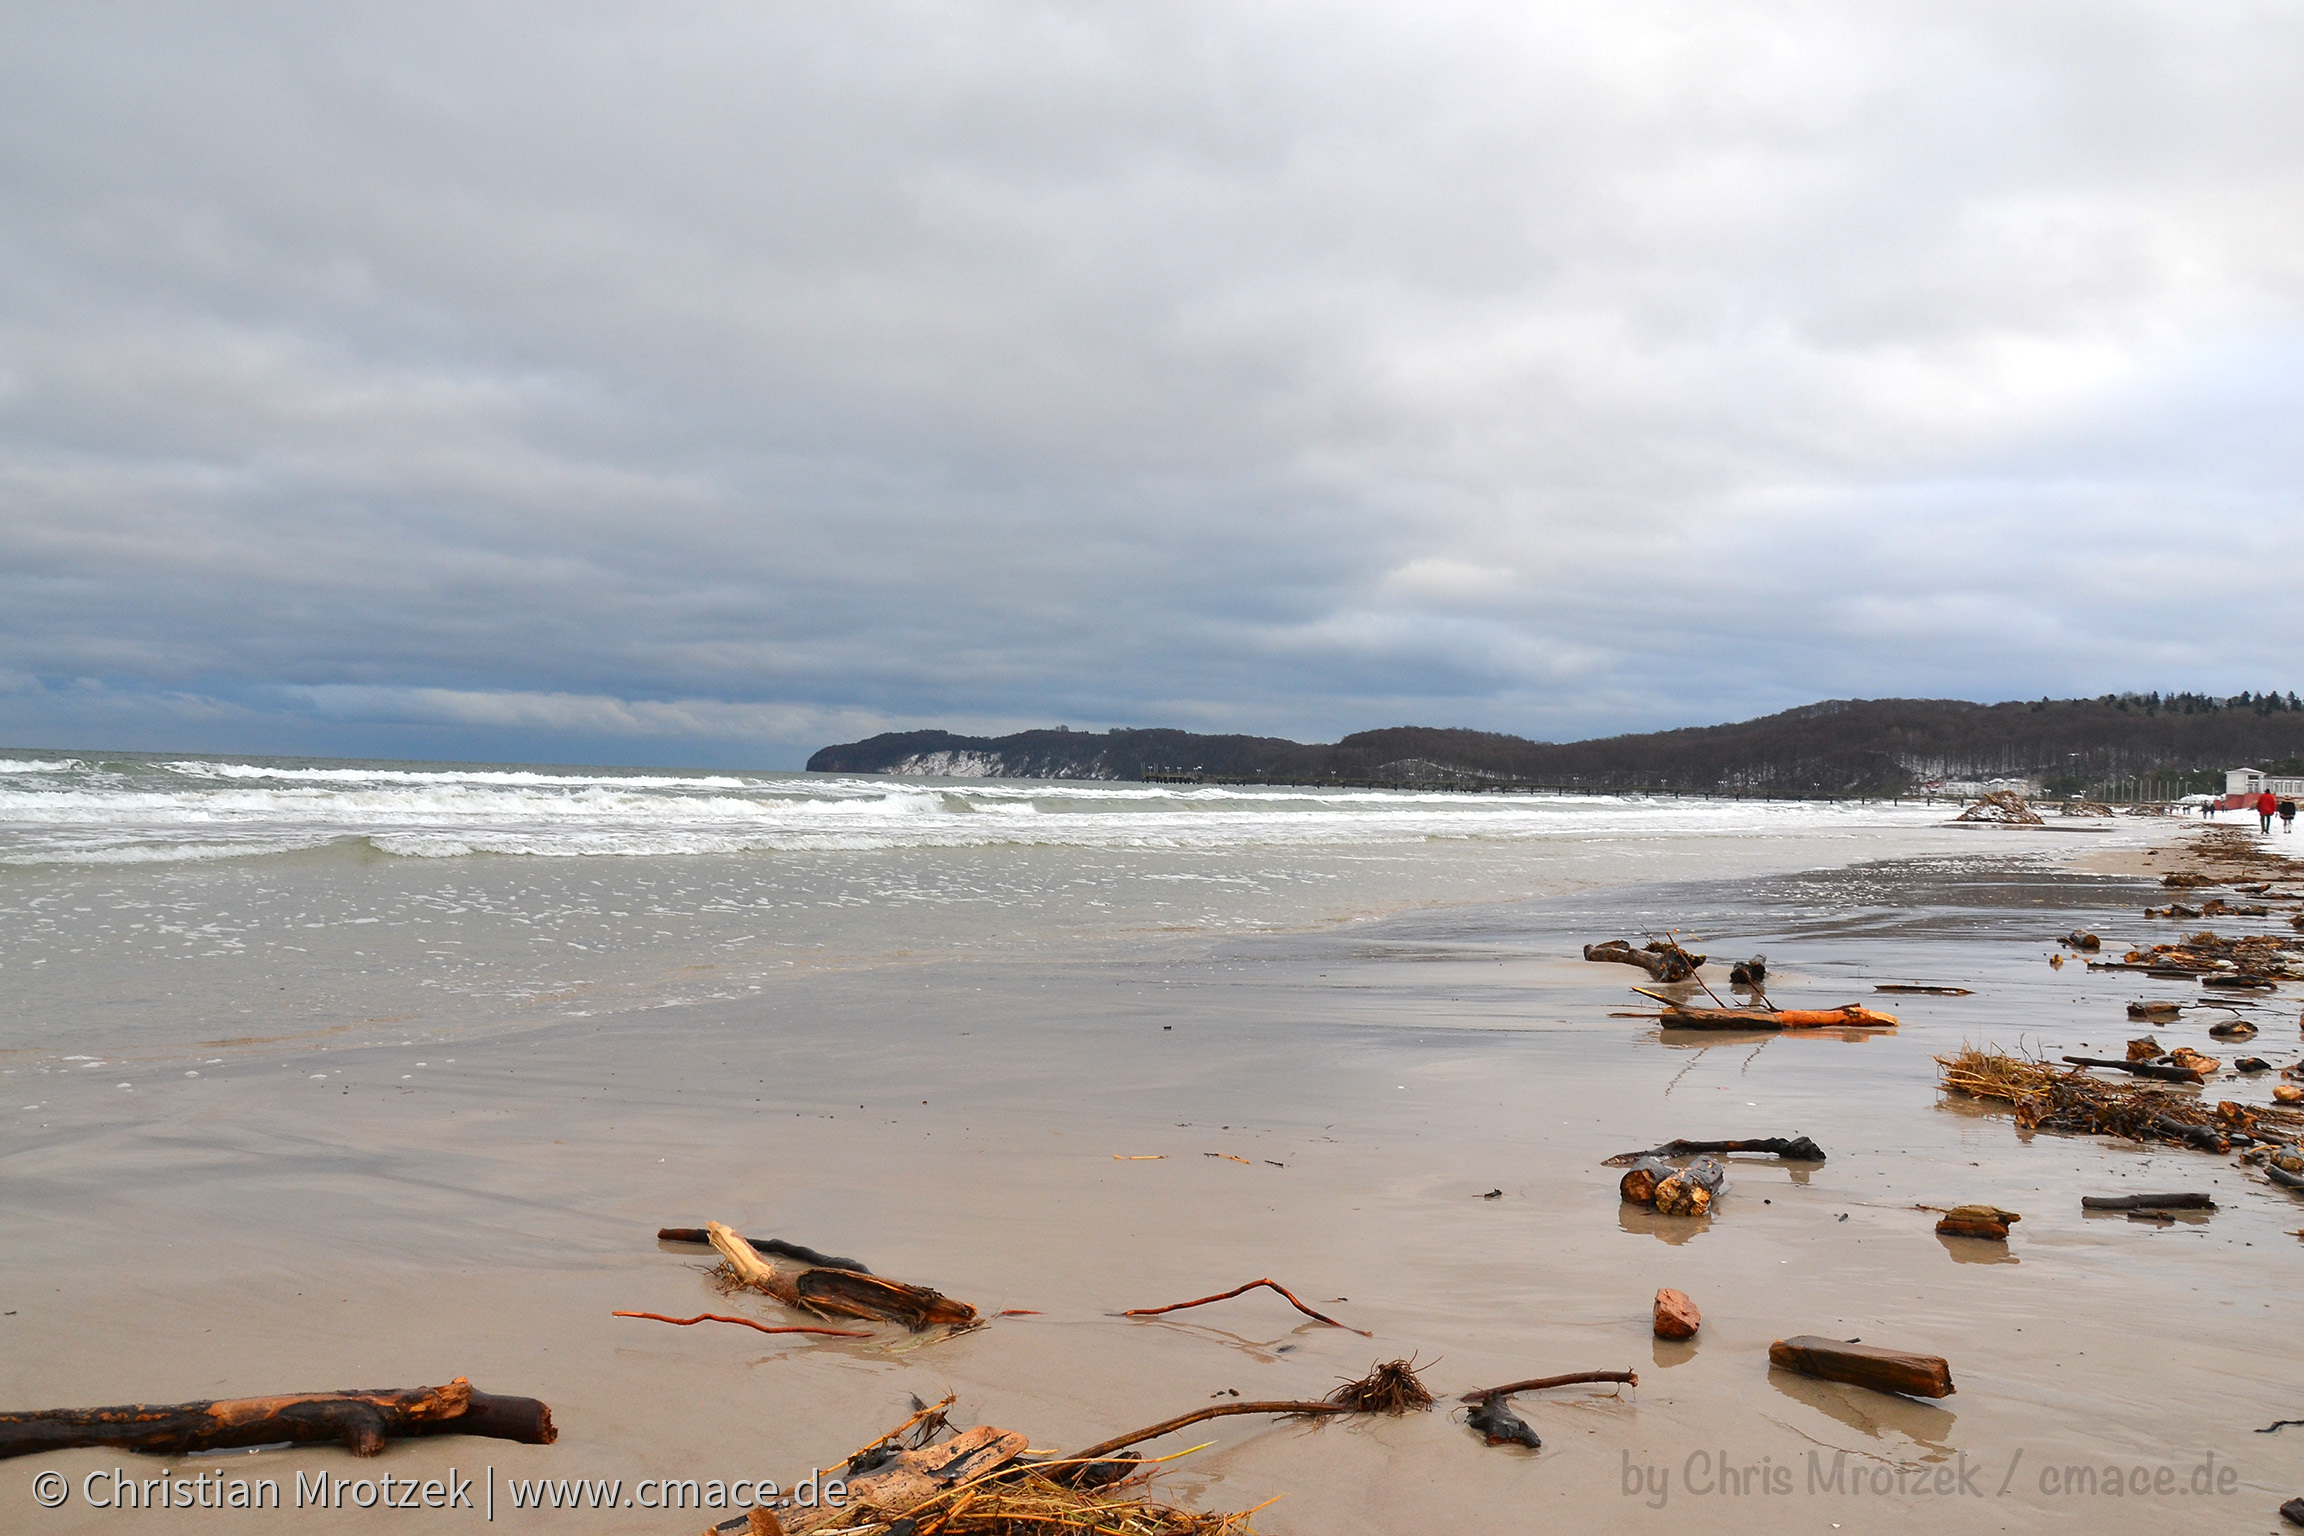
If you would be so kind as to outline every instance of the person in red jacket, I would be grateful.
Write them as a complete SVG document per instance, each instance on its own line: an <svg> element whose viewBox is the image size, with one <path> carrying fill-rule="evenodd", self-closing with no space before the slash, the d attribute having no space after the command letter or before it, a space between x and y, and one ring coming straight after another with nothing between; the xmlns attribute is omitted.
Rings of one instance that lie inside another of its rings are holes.
<svg viewBox="0 0 2304 1536"><path fill-rule="evenodd" d="M2277 811L2277 796L2265 791L2258 796L2256 805L2260 818L2260 832L2269 834L2272 820Z"/></svg>

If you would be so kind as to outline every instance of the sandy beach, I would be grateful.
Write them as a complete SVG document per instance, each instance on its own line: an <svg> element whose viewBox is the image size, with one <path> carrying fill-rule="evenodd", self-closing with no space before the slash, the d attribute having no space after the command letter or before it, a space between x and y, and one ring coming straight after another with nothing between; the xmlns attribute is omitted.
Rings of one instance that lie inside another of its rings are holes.
<svg viewBox="0 0 2304 1536"><path fill-rule="evenodd" d="M665 1007L546 1005L457 1037L450 999L412 1022L300 1032L279 1016L192 1040L137 1033L119 1055L21 1039L10 1052L0 1277L6 1403L26 1409L470 1379L551 1403L561 1438L548 1448L458 1437L393 1443L376 1463L325 1446L169 1460L81 1450L0 1462L9 1528L43 1533L487 1524L489 1511L91 1509L89 1474L173 1475L480 1477L499 1527L584 1531L697 1531L707 1519L626 1505L643 1479L792 1478L836 1464L926 1400L957 1393L954 1420L1023 1430L1036 1447L1071 1447L1236 1393L1313 1398L1380 1360L1412 1356L1442 1407L1396 1419L1214 1422L1148 1448L1181 1452L1159 1485L1199 1508L1248 1509L1264 1532L1380 1532L1441 1527L1860 1532L1922 1516L1959 1530L2256 1531L2304 1481L2304 1431L2255 1432L2292 1413L2299 1201L2216 1155L2017 1130L2009 1114L1937 1093L1933 1057L1964 1045L2120 1054L2126 1001L2194 987L2047 963L2057 935L2088 925L2113 947L2169 935L2140 916L2186 824L2127 820L2091 835L1912 831L1926 849L1883 860L1797 848L1774 867L1582 881L1556 895L1395 903L1388 915L1241 932L1196 925L1060 944L1040 926L940 943L931 920L900 945ZM704 1280L705 1250L653 1240L658 1226L711 1220L849 1255L1003 1315L966 1335L810 1340L610 1318L613 1309L787 1317L763 1298L720 1298ZM1904 1021L1889 1035L1701 1038L1630 1017L1638 973L1577 958L1586 941L1669 929L1717 956L1766 951L1785 1006L1878 1002ZM1716 1215L1679 1222L1621 1204L1606 1157L1671 1137L1813 1136L1826 1163L1738 1162ZM1927 1403L1772 1371L1769 1342L1802 1332L1945 1355L1959 1391ZM1630 1368L1641 1382L1522 1398L1542 1451L1484 1446L1452 1401L1465 1388L1556 1372ZM2081 1195L2151 1187L2214 1190L2220 1210L2166 1224L2082 1215ZM1268 1292L1157 1319L1116 1316L1268 1276L1373 1338L1309 1322ZM512 1479L621 1479L614 1509L512 1509ZM1979 1200L2023 1213L2006 1246L1937 1237L1926 1206ZM1648 1302L1660 1285L1686 1290L1705 1317L1690 1344L1652 1338ZM2294 1004L2269 999L2254 1049L2283 1063L2296 1055ZM2226 1055L2194 1011L2160 1037ZM31 1479L53 1469L73 1490L63 1508L35 1507ZM1875 997L1878 983L1953 984L1972 995ZM2263 1100L2262 1080L2212 1083L2209 1096ZM272 958L283 992L314 984Z"/></svg>

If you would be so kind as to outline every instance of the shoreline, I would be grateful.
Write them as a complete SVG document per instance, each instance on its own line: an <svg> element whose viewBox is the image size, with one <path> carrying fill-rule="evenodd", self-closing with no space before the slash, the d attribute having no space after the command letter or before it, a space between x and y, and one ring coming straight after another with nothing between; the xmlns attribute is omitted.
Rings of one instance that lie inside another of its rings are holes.
<svg viewBox="0 0 2304 1536"><path fill-rule="evenodd" d="M589 1021L457 1045L451 1069L427 1046L291 1056L287 1068L193 1080L121 1117L96 1105L11 1155L8 1401L41 1407L451 1378L546 1399L563 1427L556 1448L448 1440L395 1443L377 1464L318 1448L235 1459L273 1475L490 1465L526 1476L789 1475L843 1454L903 1416L903 1394L961 1391L955 1419L1023 1429L1037 1445L1076 1445L1206 1401L1211 1391L1314 1396L1377 1359L1416 1354L1435 1390L1552 1371L1635 1366L1642 1385L1523 1401L1546 1448L1493 1450L1438 1414L1313 1427L1226 1420L1162 1484L1198 1508L1235 1509L1284 1493L1260 1529L1378 1531L1438 1520L1506 1522L1533 1497L1578 1525L1772 1531L1821 1503L1622 1494L1619 1463L1674 1469L1695 1445L1790 1465L1817 1445L1883 1464L2147 1455L2170 1420L2238 1457L2238 1503L2088 1505L2098 1528L2230 1530L2279 1502L2284 1449L2247 1433L2279 1413L2286 1374L2259 1342L2291 1327L2294 1205L2210 1156L2016 1132L2002 1113L1939 1099L1927 1057L1962 1040L2117 1044L2124 978L2051 972L2048 939L2085 919L2143 934L2138 877L2041 859L2036 845L1720 881L1639 884L1499 907L1408 911L1347 929L1225 937L1206 949L816 974L755 1002ZM655 1227L712 1219L842 1252L1015 1318L919 1349L903 1338L793 1343L611 1319L615 1307L688 1314L718 1305L684 1253L654 1243ZM1619 1019L1637 973L1575 959L1575 945L1642 925L1686 928L1721 953L1768 947L1780 1002L1850 1000L1874 978L1970 984L1971 998L1898 998L1892 1039L1680 1042ZM1739 1165L1724 1209L1694 1232L1619 1207L1604 1157L1675 1135L1799 1134L1823 1141L1830 1160L1807 1172ZM1962 1391L1938 1406L1865 1398L1767 1371L1769 1338L1838 1329L1948 1356ZM2081 1218L2076 1197L2126 1178L2212 1183L2235 1198L2211 1220L2163 1229ZM1949 1251L1911 1204L1990 1198L2027 1216L1993 1263ZM1342 1335L1251 1297L1159 1320L1112 1317L1268 1275L1377 1338ZM1665 1283L1695 1295L1707 1320L1693 1347L1648 1338L1646 1298ZM2090 1354L2097 1318L2182 1315L2183 1335ZM77 1477L120 1458L76 1451L0 1464L0 1505L51 1463ZM121 1231L168 1256L164 1293L107 1261ZM2052 1529L2073 1508L2035 1493L1991 1506L2008 1530ZM687 1529L701 1522L624 1512L551 1516L569 1530ZM46 1534L116 1522L75 1505L23 1526ZM149 1512L137 1522L197 1529L201 1514ZM347 1531L391 1518L329 1513Z"/></svg>

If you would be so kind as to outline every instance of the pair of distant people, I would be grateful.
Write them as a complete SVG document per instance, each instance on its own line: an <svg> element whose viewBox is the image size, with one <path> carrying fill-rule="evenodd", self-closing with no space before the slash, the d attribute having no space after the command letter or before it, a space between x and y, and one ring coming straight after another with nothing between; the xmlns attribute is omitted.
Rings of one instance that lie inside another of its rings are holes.
<svg viewBox="0 0 2304 1536"><path fill-rule="evenodd" d="M2279 796L2266 792L2256 796L2256 806L2260 819L2260 832L2269 833L2274 815L2279 816L2284 833L2292 833L2297 810L2296 802L2291 798Z"/></svg>

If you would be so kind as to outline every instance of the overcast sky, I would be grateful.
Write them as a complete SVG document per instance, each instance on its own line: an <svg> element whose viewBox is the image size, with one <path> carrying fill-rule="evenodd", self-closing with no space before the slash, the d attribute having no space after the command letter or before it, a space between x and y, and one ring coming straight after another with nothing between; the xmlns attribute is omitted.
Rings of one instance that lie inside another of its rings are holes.
<svg viewBox="0 0 2304 1536"><path fill-rule="evenodd" d="M13 5L0 12L0 744L795 767L811 748L889 728L1164 725L1321 738L1387 724L1471 725L1557 739L1744 717L1828 696L2026 696L2303 686L2304 12L2293 5L2129 4L873 5L783 5Z"/></svg>

